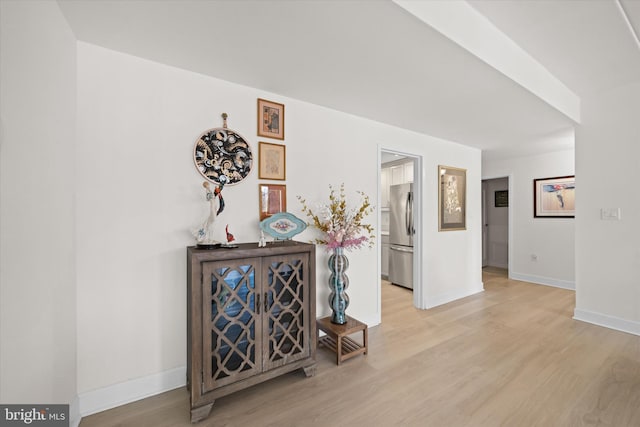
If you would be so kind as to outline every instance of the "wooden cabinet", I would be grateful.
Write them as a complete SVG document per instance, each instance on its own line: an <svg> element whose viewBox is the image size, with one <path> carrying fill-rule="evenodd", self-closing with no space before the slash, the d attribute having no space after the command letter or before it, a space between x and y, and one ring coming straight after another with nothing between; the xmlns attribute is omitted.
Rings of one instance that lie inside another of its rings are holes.
<svg viewBox="0 0 640 427"><path fill-rule="evenodd" d="M258 248L256 243L240 244L238 248L206 250L191 247L187 248L188 286L188 351L187 385L190 391L191 409L191 421L196 422L208 416L215 399L302 367L308 376L315 374L316 333L315 310L315 245L304 243L287 241L269 244L266 248Z"/></svg>
<svg viewBox="0 0 640 427"><path fill-rule="evenodd" d="M407 183L413 183L414 179L414 164L413 160L408 162L404 163L403 168L404 166L404 181Z"/></svg>
<svg viewBox="0 0 640 427"><path fill-rule="evenodd" d="M405 180L404 173L405 175L405 170L404 166L402 164L398 165L392 166L390 168L390 173L391 177L390 184L393 185L402 184L406 182Z"/></svg>
<svg viewBox="0 0 640 427"><path fill-rule="evenodd" d="M381 186L383 186L382 192L384 201L385 188L383 187L387 186L408 183L412 183L414 180L414 161L404 159L389 163L385 163L381 169ZM388 201L388 189L387 187L386 192Z"/></svg>

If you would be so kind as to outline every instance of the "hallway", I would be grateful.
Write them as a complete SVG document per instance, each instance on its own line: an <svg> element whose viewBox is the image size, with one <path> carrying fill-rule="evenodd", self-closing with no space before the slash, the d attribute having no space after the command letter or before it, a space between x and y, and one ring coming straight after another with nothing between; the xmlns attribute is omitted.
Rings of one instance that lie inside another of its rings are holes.
<svg viewBox="0 0 640 427"><path fill-rule="evenodd" d="M335 366L335 355L323 348L318 349L318 371L315 377L306 379L302 373L292 373L220 399L215 403L212 415L199 426L353 426L392 425L415 426L434 425L463 426L532 425L549 426L598 425L631 426L640 425L640 337L572 320L575 292L510 280L502 272L484 271L485 292L425 311L413 308L410 290L383 283L383 324L369 329L369 354ZM166 393L85 418L80 426L189 426L188 393L184 387Z"/></svg>

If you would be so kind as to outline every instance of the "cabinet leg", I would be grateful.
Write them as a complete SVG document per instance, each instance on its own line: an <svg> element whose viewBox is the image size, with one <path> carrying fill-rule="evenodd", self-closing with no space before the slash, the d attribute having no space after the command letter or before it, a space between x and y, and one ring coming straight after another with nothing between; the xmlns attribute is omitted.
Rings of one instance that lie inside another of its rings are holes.
<svg viewBox="0 0 640 427"><path fill-rule="evenodd" d="M192 408L191 411L191 423L196 423L208 417L209 413L210 413L213 406L214 402L212 402L208 404L197 408Z"/></svg>
<svg viewBox="0 0 640 427"><path fill-rule="evenodd" d="M312 365L305 367L303 367L304 372L306 377L311 377L315 376L317 367L316 363Z"/></svg>

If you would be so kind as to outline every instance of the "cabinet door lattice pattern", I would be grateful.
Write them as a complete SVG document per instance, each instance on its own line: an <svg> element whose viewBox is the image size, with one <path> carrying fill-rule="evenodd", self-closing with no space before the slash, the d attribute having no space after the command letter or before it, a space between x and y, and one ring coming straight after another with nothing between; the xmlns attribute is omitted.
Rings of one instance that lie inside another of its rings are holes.
<svg viewBox="0 0 640 427"><path fill-rule="evenodd" d="M264 355L265 359L265 366L270 368L283 365L292 361L309 356L309 337L305 335L308 330L309 314L305 307L304 301L308 299L308 254L295 254L290 256L267 259L265 263L268 267L266 281L266 316L265 338L268 347Z"/></svg>
<svg viewBox="0 0 640 427"><path fill-rule="evenodd" d="M256 297L260 291L259 286L256 282L256 265L260 266L260 259L251 259L235 262L208 262L204 269L204 285L203 295L208 296L204 301L204 319L210 319L210 327L203 329L204 381L209 390L255 374L262 370L260 357L256 360L256 351L260 355L261 341L256 331L261 331L260 316L256 316Z"/></svg>

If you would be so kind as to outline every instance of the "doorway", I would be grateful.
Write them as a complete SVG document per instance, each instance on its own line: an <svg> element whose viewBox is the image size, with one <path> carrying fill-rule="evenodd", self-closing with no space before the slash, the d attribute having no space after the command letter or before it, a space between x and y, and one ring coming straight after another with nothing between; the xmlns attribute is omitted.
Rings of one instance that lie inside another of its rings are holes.
<svg viewBox="0 0 640 427"><path fill-rule="evenodd" d="M395 288L394 295L399 295L409 300L411 305L420 308L422 296L421 269L421 260L422 206L421 200L422 174L421 157L415 154L405 153L380 148L379 154L379 200L378 207L380 228L379 232L380 240L380 280L379 307L382 314L382 297L390 293L382 291L383 286L391 286ZM393 230L398 218L402 218L403 223L401 228L407 232L408 241L394 242L399 237ZM399 191L403 191L402 199L403 203L397 201ZM398 207L403 211L398 215Z"/></svg>
<svg viewBox="0 0 640 427"><path fill-rule="evenodd" d="M509 177L504 177L500 178L482 180L482 219L483 223L482 236L482 265L483 269L499 269L508 272L509 262Z"/></svg>

